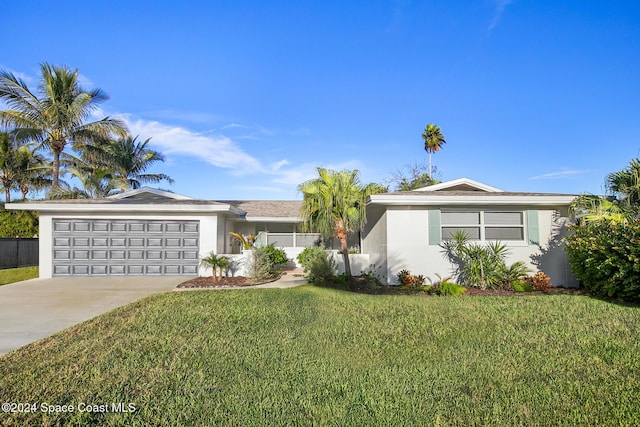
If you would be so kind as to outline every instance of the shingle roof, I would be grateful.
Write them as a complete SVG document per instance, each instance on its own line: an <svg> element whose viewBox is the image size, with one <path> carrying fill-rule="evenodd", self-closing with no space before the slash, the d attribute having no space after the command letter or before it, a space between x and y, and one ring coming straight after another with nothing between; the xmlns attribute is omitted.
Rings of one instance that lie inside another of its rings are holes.
<svg viewBox="0 0 640 427"><path fill-rule="evenodd" d="M271 201L263 200L228 200L224 201L220 201L221 203L230 204L246 212L248 217L279 217L283 218L288 217L299 217L299 212L302 205L302 201L290 200Z"/></svg>

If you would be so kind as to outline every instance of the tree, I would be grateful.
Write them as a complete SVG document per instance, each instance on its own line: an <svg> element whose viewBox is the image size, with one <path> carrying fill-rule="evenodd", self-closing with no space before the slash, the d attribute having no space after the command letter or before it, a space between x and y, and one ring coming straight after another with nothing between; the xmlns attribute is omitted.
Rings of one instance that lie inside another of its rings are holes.
<svg viewBox="0 0 640 427"><path fill-rule="evenodd" d="M411 164L407 164L401 169L399 169L386 181L392 185L395 191L410 191L439 183L440 181L432 176L430 176L427 166L422 163L415 163ZM436 172L432 175L438 175ZM438 168L434 168L435 171Z"/></svg>
<svg viewBox="0 0 640 427"><path fill-rule="evenodd" d="M18 153L12 138L9 132L2 131L0 134L0 183L1 187L5 192L5 200L8 204L11 200L11 190L15 189L17 184L16 179L16 175L18 171L17 159Z"/></svg>
<svg viewBox="0 0 640 427"><path fill-rule="evenodd" d="M151 137L143 142L137 141L137 137L127 136L114 141L100 142L96 144L89 144L84 147L83 154L86 159L91 159L99 166L112 170L116 186L123 191L140 188L142 183L155 183L165 180L172 184L174 182L168 175L158 173L156 174L145 173L155 162L164 162L164 157L158 152L147 147Z"/></svg>
<svg viewBox="0 0 640 427"><path fill-rule="evenodd" d="M334 237L338 238L345 265L345 273L351 277L347 239L349 233L362 230L366 221L366 203L368 195L384 192L385 188L379 184L373 183L363 186L360 182L358 170L336 172L325 168L317 168L319 177L305 182L298 186L298 191L303 192L303 202L300 213L303 220L303 230L320 232L324 237Z"/></svg>
<svg viewBox="0 0 640 427"><path fill-rule="evenodd" d="M83 188L71 187L65 183L52 189L50 197L54 199L103 198L117 193L118 189L114 175L111 170L104 167L94 165L86 162L81 158L66 153L60 161L66 171L79 180Z"/></svg>
<svg viewBox="0 0 640 427"><path fill-rule="evenodd" d="M611 193L617 198L618 202L626 208L637 210L640 208L640 159L631 159L631 161L626 169L608 174L606 178L606 186Z"/></svg>
<svg viewBox="0 0 640 427"><path fill-rule="evenodd" d="M421 136L424 140L424 146L425 150L429 153L429 176L433 178L432 157L432 153L442 150L442 145L446 143L446 140L439 127L433 124L428 124L425 128Z"/></svg>
<svg viewBox="0 0 640 427"><path fill-rule="evenodd" d="M4 101L10 109L0 112L0 121L11 124L17 129L16 137L21 140L34 140L41 143L53 153L53 177L52 184L55 189L59 186L60 166L60 156L69 143L78 148L90 141L104 140L115 134L125 137L127 128L122 121L106 117L100 120L86 123L86 119L109 97L101 89L83 90L78 83L78 69L72 70L66 67L58 67L43 63L41 67L41 72L38 96L30 91L25 82L8 71L0 70L0 100Z"/></svg>

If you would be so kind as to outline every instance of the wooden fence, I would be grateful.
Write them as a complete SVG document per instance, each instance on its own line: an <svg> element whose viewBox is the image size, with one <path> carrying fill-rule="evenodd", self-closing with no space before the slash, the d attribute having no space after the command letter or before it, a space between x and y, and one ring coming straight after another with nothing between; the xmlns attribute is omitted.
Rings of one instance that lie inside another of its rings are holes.
<svg viewBox="0 0 640 427"><path fill-rule="evenodd" d="M0 269L14 268L28 266L37 266L39 261L39 239L21 238L0 238Z"/></svg>

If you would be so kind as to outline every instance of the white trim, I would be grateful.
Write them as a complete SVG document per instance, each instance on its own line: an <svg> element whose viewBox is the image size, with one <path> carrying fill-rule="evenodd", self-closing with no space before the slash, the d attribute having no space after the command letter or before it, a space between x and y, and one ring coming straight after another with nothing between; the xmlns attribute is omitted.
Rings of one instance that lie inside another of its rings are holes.
<svg viewBox="0 0 640 427"><path fill-rule="evenodd" d="M433 191L444 190L453 187L461 185L466 185L477 189L482 191L489 192L503 192L504 190L494 187L487 185L483 183L466 178L462 177L457 179L436 184L420 188L412 191Z"/></svg>
<svg viewBox="0 0 640 427"><path fill-rule="evenodd" d="M186 196L145 186L137 189L127 191L109 196L107 197L110 199L123 199L140 194L145 193L149 193L154 195L168 198L178 200L192 200L194 198Z"/></svg>
<svg viewBox="0 0 640 427"><path fill-rule="evenodd" d="M576 196L570 195L541 195L537 196L515 195L488 195L476 196L471 194L462 196L440 195L436 193L427 196L396 193L397 194L370 195L369 204L392 205L409 205L432 206L463 205L519 205L542 206L551 206L568 205L573 201Z"/></svg>
<svg viewBox="0 0 640 427"><path fill-rule="evenodd" d="M64 203L39 203L11 203L5 205L6 209L13 210L34 210L42 212L55 212L59 214L71 214L77 212L84 212L97 213L101 212L142 213L157 213L164 212L187 213L228 212L243 216L245 212L229 204L206 204L202 205L174 204L132 204L106 203L80 203L76 204Z"/></svg>

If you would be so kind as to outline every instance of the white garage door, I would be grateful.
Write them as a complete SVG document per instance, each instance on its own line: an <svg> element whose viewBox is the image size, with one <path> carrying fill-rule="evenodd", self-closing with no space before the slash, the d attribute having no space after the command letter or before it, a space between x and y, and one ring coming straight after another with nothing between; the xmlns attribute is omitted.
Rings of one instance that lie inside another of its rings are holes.
<svg viewBox="0 0 640 427"><path fill-rule="evenodd" d="M122 220L53 219L53 276L157 275L198 275L199 230L199 221Z"/></svg>

